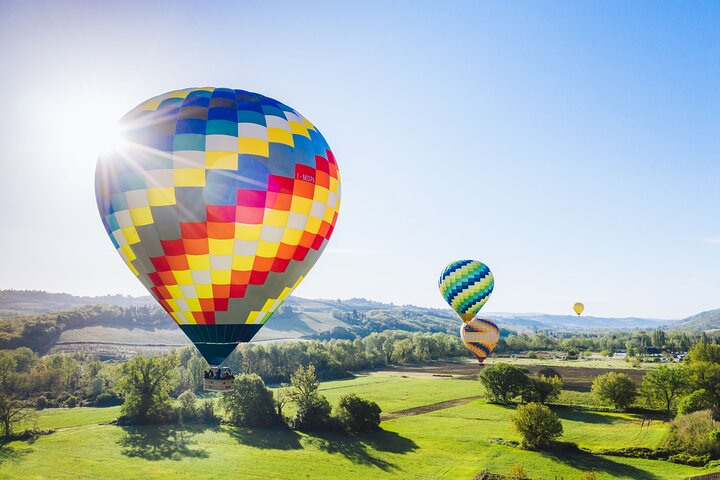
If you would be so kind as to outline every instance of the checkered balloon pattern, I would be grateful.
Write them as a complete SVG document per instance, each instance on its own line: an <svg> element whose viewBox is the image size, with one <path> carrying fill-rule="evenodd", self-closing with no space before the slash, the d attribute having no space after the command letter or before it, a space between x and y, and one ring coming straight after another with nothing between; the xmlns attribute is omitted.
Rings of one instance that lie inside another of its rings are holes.
<svg viewBox="0 0 720 480"><path fill-rule="evenodd" d="M248 91L220 88L194 88L170 92L148 100L129 112L121 121L126 143L99 158L96 171L96 196L101 219L114 246L133 273L192 340L211 365L219 365L240 342L249 341L304 278L326 246L336 224L340 200L340 177L336 160L319 130L298 112L276 100Z"/></svg>
<svg viewBox="0 0 720 480"><path fill-rule="evenodd" d="M456 313L466 322L473 318L487 301L494 288L494 278L489 268L481 262L472 260L460 260L451 263L445 267L440 276L438 283L441 295Z"/></svg>
<svg viewBox="0 0 720 480"><path fill-rule="evenodd" d="M478 317L476 317L461 326L460 332L462 340L468 349L477 359L479 363L483 363L484 359L491 353L498 341L500 336L500 331L497 325L491 320Z"/></svg>

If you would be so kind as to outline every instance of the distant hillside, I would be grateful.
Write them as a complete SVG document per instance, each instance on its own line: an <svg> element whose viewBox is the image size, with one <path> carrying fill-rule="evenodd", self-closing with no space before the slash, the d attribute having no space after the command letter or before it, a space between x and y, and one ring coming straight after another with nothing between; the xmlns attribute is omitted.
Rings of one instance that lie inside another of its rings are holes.
<svg viewBox="0 0 720 480"><path fill-rule="evenodd" d="M79 297L67 294L36 291L0 290L0 318L0 340L0 348L13 348L24 345L43 352L56 345L102 343L130 345L186 345L187 340L167 314L159 308L151 297L133 297L118 295L98 297ZM426 308L409 305L387 304L359 298L343 300L309 299L290 297L256 337L256 341L304 338L351 338L389 329L409 331L457 333L460 325L457 315L449 309ZM511 332L552 331L565 332L587 330L676 328L691 330L720 328L720 309L696 315L680 322L641 318L605 318L586 316L537 314L487 313L486 316L495 320L506 335Z"/></svg>
<svg viewBox="0 0 720 480"><path fill-rule="evenodd" d="M79 296L63 293L52 293L43 291L21 290L0 290L0 317L10 317L65 310L92 305L104 304L125 307L137 307L151 305L156 305L154 300L151 296L137 297L118 295L110 295L95 297Z"/></svg>
<svg viewBox="0 0 720 480"><path fill-rule="evenodd" d="M720 309L716 309L697 314L689 317L681 321L674 325L674 328L692 331L704 331L720 329Z"/></svg>

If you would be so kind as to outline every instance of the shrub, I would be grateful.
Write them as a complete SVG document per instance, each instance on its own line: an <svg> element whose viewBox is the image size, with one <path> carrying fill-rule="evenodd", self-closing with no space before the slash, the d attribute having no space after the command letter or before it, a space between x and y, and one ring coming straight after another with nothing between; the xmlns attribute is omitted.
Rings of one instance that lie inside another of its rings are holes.
<svg viewBox="0 0 720 480"><path fill-rule="evenodd" d="M529 480L530 478L525 470L524 465L520 464L515 464L510 467L509 475L510 479L515 480Z"/></svg>
<svg viewBox="0 0 720 480"><path fill-rule="evenodd" d="M675 452L682 452L697 456L709 455L713 458L717 458L720 454L720 447L717 436L712 433L720 428L720 422L714 420L711 410L703 410L679 417L672 422L667 436L663 442L663 446Z"/></svg>
<svg viewBox="0 0 720 480"><path fill-rule="evenodd" d="M691 466L701 467L704 466L711 460L710 455L693 455L686 452L682 452L671 456L668 459L669 462L688 465Z"/></svg>
<svg viewBox="0 0 720 480"><path fill-rule="evenodd" d="M69 408L73 408L79 405L80 400L75 396L70 396L65 400L64 405Z"/></svg>
<svg viewBox="0 0 720 480"><path fill-rule="evenodd" d="M686 415L698 411L710 409L713 405L713 400L711 395L704 389L699 389L682 398L678 404L677 411L678 409L678 416Z"/></svg>
<svg viewBox="0 0 720 480"><path fill-rule="evenodd" d="M486 366L479 375L479 379L491 400L506 403L511 399L522 393L528 382L528 378L523 370L518 367L509 364L499 363L494 365Z"/></svg>
<svg viewBox="0 0 720 480"><path fill-rule="evenodd" d="M107 407L116 405L120 404L121 400L118 396L111 392L105 392L98 395L95 400L95 405L98 407Z"/></svg>
<svg viewBox="0 0 720 480"><path fill-rule="evenodd" d="M537 375L538 377L543 376L550 378L550 377L554 377L562 379L563 378L561 374L555 369L551 367L543 367L537 371Z"/></svg>
<svg viewBox="0 0 720 480"><path fill-rule="evenodd" d="M537 403L527 403L529 404L519 406L511 419L515 427L522 437L522 443L526 448L535 449L548 446L558 437L562 434L563 430L562 424L558 417L547 406Z"/></svg>
<svg viewBox="0 0 720 480"><path fill-rule="evenodd" d="M526 402L531 402L546 403L558 398L562 390L563 382L561 378L553 376L549 377L542 375L529 379L522 393L523 401Z"/></svg>
<svg viewBox="0 0 720 480"><path fill-rule="evenodd" d="M361 398L353 394L349 394L341 397L337 407L338 417L341 423L347 430L354 431L367 431L379 429L381 410L377 403Z"/></svg>
<svg viewBox="0 0 720 480"><path fill-rule="evenodd" d="M590 472L585 472L580 476L579 480L598 480L598 477L596 473L592 471L588 471Z"/></svg>
<svg viewBox="0 0 720 480"><path fill-rule="evenodd" d="M181 419L186 420L195 420L197 417L197 413L198 413L196 404L197 402L197 398L193 391L187 390L180 394L177 400L178 404L178 413Z"/></svg>
<svg viewBox="0 0 720 480"><path fill-rule="evenodd" d="M302 430L316 430L327 429L333 426L331 415L331 407L327 399L321 395L317 395L309 401L299 404L295 415L292 420L292 427Z"/></svg>
<svg viewBox="0 0 720 480"><path fill-rule="evenodd" d="M633 402L637 395L637 388L633 382L627 374L612 372L596 377L593 382L592 391L603 402L612 404L617 409L625 409Z"/></svg>
<svg viewBox="0 0 720 480"><path fill-rule="evenodd" d="M274 401L272 393L265 385L260 376L254 375L242 375L235 378L233 385L233 390L223 393L221 402L232 424L240 426L267 426L273 424L277 419L274 406Z"/></svg>
<svg viewBox="0 0 720 480"><path fill-rule="evenodd" d="M36 400L35 404L37 409L43 409L47 407L48 406L48 402L46 397L45 396L41 396L36 399Z"/></svg>

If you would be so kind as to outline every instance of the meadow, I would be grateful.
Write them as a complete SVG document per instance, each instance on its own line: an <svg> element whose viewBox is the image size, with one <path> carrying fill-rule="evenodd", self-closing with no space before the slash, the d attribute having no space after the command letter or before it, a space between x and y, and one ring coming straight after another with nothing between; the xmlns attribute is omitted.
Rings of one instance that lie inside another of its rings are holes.
<svg viewBox="0 0 720 480"><path fill-rule="evenodd" d="M326 382L321 385L322 392L334 404L343 394L352 392L377 402L383 409L382 431L359 435L332 433L301 433L282 428L255 429L224 426L146 427L125 427L109 424L119 413L118 407L100 408L51 409L41 412L37 426L56 429L54 433L26 442L13 442L0 449L0 478L16 479L107 478L121 479L144 478L226 478L230 476L252 479L312 478L317 479L354 478L471 479L484 469L506 474L514 464L522 464L533 479L578 479L584 471L595 470L599 479L674 480L704 474L707 470L659 461L603 456L591 453L549 454L527 451L498 443L498 438L506 441L520 439L508 420L513 408L488 404L482 397L482 389L478 381L438 377L378 372L348 380ZM554 407L566 429L563 438L591 451L622 447L656 447L666 431L668 425L660 420L644 426L639 415L577 410L566 407Z"/></svg>

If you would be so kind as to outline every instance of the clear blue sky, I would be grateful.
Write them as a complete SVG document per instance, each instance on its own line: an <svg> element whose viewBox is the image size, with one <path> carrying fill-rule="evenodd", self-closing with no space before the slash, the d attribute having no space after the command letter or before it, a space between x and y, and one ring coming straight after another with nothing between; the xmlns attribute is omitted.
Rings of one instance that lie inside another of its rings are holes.
<svg viewBox="0 0 720 480"><path fill-rule="evenodd" d="M141 101L166 91L189 86L222 86L257 91L295 107L321 129L337 157L343 177L343 201L336 231L323 257L296 293L306 297L343 298L358 296L398 303L443 306L435 278L448 261L467 257L485 261L496 275L496 290L485 308L489 311L570 313L573 301L585 301L587 315L682 317L720 305L720 2L671 2L227 2L68 2L0 1L0 288L42 289L80 294L145 293L105 236L94 202L94 166L105 128Z"/></svg>

